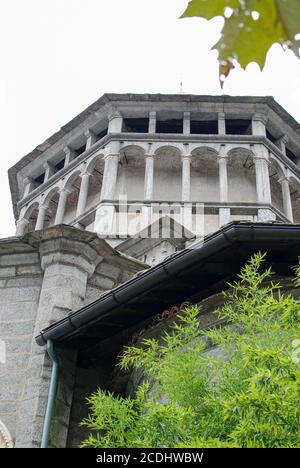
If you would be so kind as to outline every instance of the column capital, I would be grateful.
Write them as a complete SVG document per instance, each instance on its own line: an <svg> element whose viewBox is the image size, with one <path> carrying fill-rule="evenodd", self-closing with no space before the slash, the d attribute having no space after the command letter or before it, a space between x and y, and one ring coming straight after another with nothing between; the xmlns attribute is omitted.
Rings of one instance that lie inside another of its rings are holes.
<svg viewBox="0 0 300 468"><path fill-rule="evenodd" d="M225 119L226 114L224 113L226 112L218 112L218 118L221 119Z"/></svg>
<svg viewBox="0 0 300 468"><path fill-rule="evenodd" d="M67 145L67 146L64 147L63 150L66 155L74 153L74 151L71 147Z"/></svg>
<svg viewBox="0 0 300 468"><path fill-rule="evenodd" d="M118 118L122 118L122 116L121 112L116 109L114 109L108 114L108 118L109 122L114 119Z"/></svg>
<svg viewBox="0 0 300 468"><path fill-rule="evenodd" d="M270 163L269 159L265 158L267 157L255 155L253 156L253 160L254 162L258 161L262 161L268 164L269 166L270 164Z"/></svg>
<svg viewBox="0 0 300 468"><path fill-rule="evenodd" d="M227 162L228 158L229 157L225 154L218 154L217 157L218 162L223 161L223 160Z"/></svg>
<svg viewBox="0 0 300 468"><path fill-rule="evenodd" d="M29 224L29 220L23 217L19 218L16 222L16 224L17 226L22 224L27 225Z"/></svg>
<svg viewBox="0 0 300 468"><path fill-rule="evenodd" d="M109 153L104 156L104 160L107 160L115 158L119 158L120 156L120 154L118 153Z"/></svg>
<svg viewBox="0 0 300 468"><path fill-rule="evenodd" d="M181 157L182 162L184 160L189 160L189 162L192 157L193 156L189 153L187 154L182 154Z"/></svg>
<svg viewBox="0 0 300 468"><path fill-rule="evenodd" d="M284 136L283 134L280 138L280 140L283 144L287 144L287 143L289 140L288 136L284 134Z"/></svg>
<svg viewBox="0 0 300 468"><path fill-rule="evenodd" d="M253 114L252 119L252 120L256 121L260 121L261 122L265 125L267 123L268 119L268 118L267 114L261 113L262 112L257 112Z"/></svg>
<svg viewBox="0 0 300 468"><path fill-rule="evenodd" d="M57 192L60 194L64 193L69 194L72 192L71 189L67 188L68 187L64 187L62 188Z"/></svg>
<svg viewBox="0 0 300 468"><path fill-rule="evenodd" d="M154 159L154 155L155 157L154 153L145 153L145 155L144 155L146 159Z"/></svg>
<svg viewBox="0 0 300 468"><path fill-rule="evenodd" d="M90 129L86 129L84 132L84 136L87 138L91 136L95 136L95 133Z"/></svg>
<svg viewBox="0 0 300 468"><path fill-rule="evenodd" d="M91 172L87 171L83 171L80 175L79 177L82 178L85 176L89 176L89 177L93 175Z"/></svg>
<svg viewBox="0 0 300 468"><path fill-rule="evenodd" d="M288 176L284 176L280 178L279 177L278 182L279 182L281 183L286 181L286 182L290 183L291 182L289 177Z"/></svg>

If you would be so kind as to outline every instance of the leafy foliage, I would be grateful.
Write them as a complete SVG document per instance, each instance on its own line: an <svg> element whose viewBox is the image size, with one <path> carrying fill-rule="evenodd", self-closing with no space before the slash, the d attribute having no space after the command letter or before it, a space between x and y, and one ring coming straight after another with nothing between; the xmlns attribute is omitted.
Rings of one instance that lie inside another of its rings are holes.
<svg viewBox="0 0 300 468"><path fill-rule="evenodd" d="M244 69L249 62L256 62L263 69L267 52L274 43L279 43L285 48L291 49L299 57L300 38L296 35L300 33L300 0L195 0L191 0L181 18L197 16L210 19L216 16L224 17L224 25L221 38L213 47L219 52L219 65L221 84L234 66L234 60L238 61Z"/></svg>
<svg viewBox="0 0 300 468"><path fill-rule="evenodd" d="M82 422L94 432L82 445L92 447L300 447L300 367L298 362L292 358L292 341L300 338L300 301L289 295L282 295L279 284L271 283L271 269L260 272L264 255L258 252L245 266L240 273L238 282L234 283L226 294L224 306L218 311L221 321L212 328L200 330L198 320L199 308L195 306L187 308L160 343L154 339L143 339L141 346L127 347L119 364L122 369L143 369L146 378L137 390L135 398L122 398L100 390L89 398L90 415ZM295 284L300 286L300 272L299 267L296 271Z"/></svg>

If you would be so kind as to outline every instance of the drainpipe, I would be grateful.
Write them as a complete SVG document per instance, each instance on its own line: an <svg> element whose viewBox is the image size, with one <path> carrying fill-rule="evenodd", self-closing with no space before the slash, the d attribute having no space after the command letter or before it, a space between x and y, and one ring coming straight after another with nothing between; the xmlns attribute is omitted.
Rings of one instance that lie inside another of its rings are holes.
<svg viewBox="0 0 300 468"><path fill-rule="evenodd" d="M42 438L41 444L41 448L48 448L50 432L54 408L54 405L57 392L58 382L58 360L55 354L52 340L47 340L47 351L50 358L52 362L52 369L50 383L48 398L47 405L44 422Z"/></svg>

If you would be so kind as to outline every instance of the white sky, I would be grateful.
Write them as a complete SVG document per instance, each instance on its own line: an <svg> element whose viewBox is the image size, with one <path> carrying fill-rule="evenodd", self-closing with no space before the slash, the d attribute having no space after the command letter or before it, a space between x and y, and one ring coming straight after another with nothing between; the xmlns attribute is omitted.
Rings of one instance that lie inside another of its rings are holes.
<svg viewBox="0 0 300 468"><path fill-rule="evenodd" d="M21 158L105 93L111 92L122 93L130 92L143 93L176 93L182 80L184 92L198 94L271 95L300 122L300 63L291 52L284 52L277 44L269 52L264 73L260 72L257 64L250 64L245 72L240 69L234 70L226 81L223 92L219 87L217 53L209 49L219 38L222 22L220 17L209 22L199 19L179 19L189 0L0 0L0 125L2 138L1 146L0 187L0 237L14 235L14 224L8 183L7 170Z"/></svg>

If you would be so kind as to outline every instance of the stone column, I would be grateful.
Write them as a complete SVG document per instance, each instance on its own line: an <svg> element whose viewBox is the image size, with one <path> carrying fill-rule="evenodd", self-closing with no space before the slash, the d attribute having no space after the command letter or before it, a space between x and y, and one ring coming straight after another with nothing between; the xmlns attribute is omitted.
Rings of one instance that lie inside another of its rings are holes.
<svg viewBox="0 0 300 468"><path fill-rule="evenodd" d="M228 203L228 185L227 164L227 157L223 156L219 156L218 160L219 168L219 178L220 198L220 202Z"/></svg>
<svg viewBox="0 0 300 468"><path fill-rule="evenodd" d="M283 207L284 213L288 220L292 223L293 223L293 213L291 199L289 181L289 179L285 177L279 180L280 184L281 182L283 201Z"/></svg>
<svg viewBox="0 0 300 468"><path fill-rule="evenodd" d="M191 156L189 155L186 155L182 156L182 202L189 202L190 200L190 172Z"/></svg>
<svg viewBox="0 0 300 468"><path fill-rule="evenodd" d="M100 201L102 202L96 212L96 215L94 227L95 232L101 235L108 235L113 234L113 224L115 212L115 207L112 201L114 198L116 187L118 170L119 158L119 154L110 154L106 156L105 161L103 180Z"/></svg>
<svg viewBox="0 0 300 468"><path fill-rule="evenodd" d="M282 153L286 156L286 144L288 141L288 137L285 135L283 135L279 140L279 147Z"/></svg>
<svg viewBox="0 0 300 468"><path fill-rule="evenodd" d="M183 134L188 135L190 134L190 112L184 112L183 123Z"/></svg>
<svg viewBox="0 0 300 468"><path fill-rule="evenodd" d="M252 134L258 136L266 136L266 128L267 116L264 114L259 113L255 113L252 118Z"/></svg>
<svg viewBox="0 0 300 468"><path fill-rule="evenodd" d="M261 157L256 157L254 158L256 177L256 183L257 199L258 203L262 203L271 204L271 195L269 175L269 171L268 162L265 158Z"/></svg>
<svg viewBox="0 0 300 468"><path fill-rule="evenodd" d="M85 172L81 174L81 180L80 191L78 201L77 209L76 213L76 217L78 217L82 214L84 213L86 207L87 195L88 195L89 181L90 177L92 174L88 172Z"/></svg>
<svg viewBox="0 0 300 468"><path fill-rule="evenodd" d="M101 200L113 200L115 192L117 179L118 168L119 158L119 154L110 154L105 157L104 173L101 194Z"/></svg>
<svg viewBox="0 0 300 468"><path fill-rule="evenodd" d="M269 174L269 166L268 162L265 158L261 157L255 157L254 159L256 176L256 180L257 202L260 204L271 204L271 194ZM268 221L275 220L276 216L270 209L266 208L258 208L258 221Z"/></svg>
<svg viewBox="0 0 300 468"><path fill-rule="evenodd" d="M33 179L29 177L26 177L23 182L24 186L23 198L25 198L35 187L35 183Z"/></svg>
<svg viewBox="0 0 300 468"><path fill-rule="evenodd" d="M84 132L86 139L86 150L88 150L96 141L96 135L92 132L93 131L89 129Z"/></svg>
<svg viewBox="0 0 300 468"><path fill-rule="evenodd" d="M55 225L62 224L63 222L68 195L69 195L70 191L66 189L62 189L61 191L60 189L60 195L57 210L55 220Z"/></svg>
<svg viewBox="0 0 300 468"><path fill-rule="evenodd" d="M40 230L44 228L45 217L47 210L48 207L45 205L41 204L39 208L38 216L36 224L35 230Z"/></svg>
<svg viewBox="0 0 300 468"><path fill-rule="evenodd" d="M156 112L149 112L149 127L148 132L152 134L156 133Z"/></svg>
<svg viewBox="0 0 300 468"><path fill-rule="evenodd" d="M49 389L50 377L52 365L44 348L37 345L34 338L45 328L51 324L68 316L69 313L83 306L86 293L87 281L102 258L96 249L90 245L90 234L63 226L55 226L49 230L36 232L31 235L31 241L39 251L42 269L44 273L39 298L31 348L29 346L29 358L26 370L25 384L21 394L18 415L16 435L16 448L39 447L40 444ZM60 354L59 346L54 345L60 361L58 390L52 424L50 445L55 447L62 448L66 446L73 393L76 367L76 351L64 349Z"/></svg>
<svg viewBox="0 0 300 468"><path fill-rule="evenodd" d="M46 182L55 172L55 170L53 166L48 162L45 162L43 166L45 170L45 177L44 181Z"/></svg>
<svg viewBox="0 0 300 468"><path fill-rule="evenodd" d="M122 131L123 120L122 116L120 112L115 110L109 116L108 134L113 133L121 133Z"/></svg>
<svg viewBox="0 0 300 468"><path fill-rule="evenodd" d="M154 178L154 156L152 155L146 155L145 171L144 192L144 197L145 201L148 201L153 199Z"/></svg>
<svg viewBox="0 0 300 468"><path fill-rule="evenodd" d="M66 167L74 158L75 157L74 150L68 146L67 145L64 149L65 157L65 162L64 167Z"/></svg>
<svg viewBox="0 0 300 468"><path fill-rule="evenodd" d="M19 218L19 219L16 223L16 236L21 236L25 234L27 227L30 221L24 218Z"/></svg>
<svg viewBox="0 0 300 468"><path fill-rule="evenodd" d="M218 134L221 135L225 135L226 133L226 126L225 113L223 112L219 112L218 115Z"/></svg>
<svg viewBox="0 0 300 468"><path fill-rule="evenodd" d="M225 155L225 147L221 147L221 154L218 158L219 172L219 182L220 202L226 204L228 203L228 186L227 163L227 158ZM219 227L228 224L230 221L230 208L222 205L219 209Z"/></svg>

